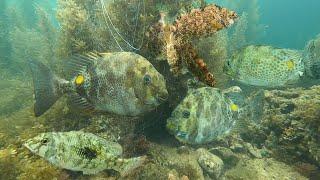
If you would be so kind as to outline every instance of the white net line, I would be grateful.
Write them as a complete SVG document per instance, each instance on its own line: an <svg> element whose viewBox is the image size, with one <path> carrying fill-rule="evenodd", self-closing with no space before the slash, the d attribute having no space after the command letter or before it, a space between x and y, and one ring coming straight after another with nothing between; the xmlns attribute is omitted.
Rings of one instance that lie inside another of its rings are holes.
<svg viewBox="0 0 320 180"><path fill-rule="evenodd" d="M105 22L110 33L115 41L117 45L121 51L124 51L119 42L116 36L120 37L120 39L132 49L136 51L139 51L143 45L144 39L144 37L139 47L135 47L132 43L133 43L135 42L135 39L133 39L131 44L128 40L127 41L124 37L115 26L114 23L113 23L109 13L104 2L104 0L100 0L100 3L103 14L105 21ZM139 2L138 5L135 20L135 27L133 37L135 37L137 32L136 32L138 24L138 18L140 13L141 5L143 6L143 10L145 15L145 5L144 0L142 0L140 4ZM142 31L145 31L145 25L142 26L144 26L144 30Z"/></svg>

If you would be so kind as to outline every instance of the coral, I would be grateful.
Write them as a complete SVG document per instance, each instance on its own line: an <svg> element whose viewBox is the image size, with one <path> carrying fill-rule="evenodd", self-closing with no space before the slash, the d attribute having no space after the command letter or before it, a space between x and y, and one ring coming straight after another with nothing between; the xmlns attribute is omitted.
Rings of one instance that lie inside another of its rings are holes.
<svg viewBox="0 0 320 180"><path fill-rule="evenodd" d="M214 86L216 82L214 76L209 71L206 64L203 59L199 57L194 46L192 44L192 40L203 37L207 37L228 26L234 23L234 19L238 18L235 13L224 8L219 7L215 5L209 5L201 9L194 9L190 12L182 15L172 24L168 24L163 20L165 16L163 13L161 17L162 19L159 21L160 25L160 30L158 37L162 43L164 48L163 52L170 66L173 73L177 75L182 73L182 69L184 65L193 73L195 77L198 77L200 81L204 82L210 86ZM159 25L157 25L155 29L159 29Z"/></svg>
<svg viewBox="0 0 320 180"><path fill-rule="evenodd" d="M263 112L261 116L261 120L260 129L266 134L267 138L266 142L263 144L272 151L274 156L280 159L288 162L303 161L307 161L319 165L320 163L319 159L320 157L319 145L320 113L320 95L319 97L320 86L314 86L310 88L294 88L286 90L273 90L271 91L265 90L264 95L261 100L263 104Z"/></svg>
<svg viewBox="0 0 320 180"><path fill-rule="evenodd" d="M231 179L229 180L238 179L259 179L263 180L272 179L297 179L301 180L308 179L302 176L291 167L281 162L279 162L273 159L243 159L238 163L236 167L230 170L226 171L225 175L226 179Z"/></svg>

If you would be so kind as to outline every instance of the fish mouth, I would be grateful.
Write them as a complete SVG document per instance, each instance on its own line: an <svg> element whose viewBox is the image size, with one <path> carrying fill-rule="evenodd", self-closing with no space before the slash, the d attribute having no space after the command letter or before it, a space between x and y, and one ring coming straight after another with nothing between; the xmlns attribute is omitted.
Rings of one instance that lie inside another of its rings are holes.
<svg viewBox="0 0 320 180"><path fill-rule="evenodd" d="M159 94L157 97L158 102L162 103L167 101L169 96L167 92L165 93Z"/></svg>
<svg viewBox="0 0 320 180"><path fill-rule="evenodd" d="M33 153L37 153L27 144L29 143L24 143L23 146Z"/></svg>

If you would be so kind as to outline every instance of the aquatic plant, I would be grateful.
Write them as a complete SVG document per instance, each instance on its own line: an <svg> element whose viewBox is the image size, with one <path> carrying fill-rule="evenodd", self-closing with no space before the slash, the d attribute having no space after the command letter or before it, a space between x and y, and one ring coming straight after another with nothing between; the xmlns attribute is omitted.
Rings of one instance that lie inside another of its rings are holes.
<svg viewBox="0 0 320 180"><path fill-rule="evenodd" d="M59 53L60 57L66 57L74 53L81 53L91 51L106 52L111 51L120 51L124 50L131 51L137 51L141 49L145 41L145 33L149 25L156 19L153 17L155 8L152 4L154 1L142 1L134 0L130 1L126 0L122 0L115 2L101 0L88 2L71 0L72 1L59 0L57 16L61 26L61 31L59 37Z"/></svg>
<svg viewBox="0 0 320 180"><path fill-rule="evenodd" d="M2 63L5 63L6 67L5 73L6 72L21 78L26 76L29 72L26 65L26 61L28 58L32 58L47 62L52 65L54 60L55 54L54 50L55 48L55 29L49 19L48 15L43 8L34 4L28 4L30 1L22 1L18 6L8 5L6 8L2 9L0 26L2 26L0 36L1 41L0 45L1 59L3 59ZM23 13L30 12L31 10L35 15L31 19Z"/></svg>

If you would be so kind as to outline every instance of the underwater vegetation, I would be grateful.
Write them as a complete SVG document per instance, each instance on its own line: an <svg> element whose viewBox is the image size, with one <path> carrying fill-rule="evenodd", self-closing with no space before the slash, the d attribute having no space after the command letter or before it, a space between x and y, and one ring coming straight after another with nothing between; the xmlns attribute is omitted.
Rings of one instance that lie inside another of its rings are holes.
<svg viewBox="0 0 320 180"><path fill-rule="evenodd" d="M260 14L257 0L216 0L214 4L199 0L165 1L151 0L92 0L58 0L56 13L49 7L50 1L23 0L15 7L3 0L0 4L0 24L0 65L1 69L0 90L0 179L159 179L170 180L245 179L319 179L320 156L319 145L320 85L297 87L306 79L318 84L320 68L320 36L308 42L304 50L294 50L254 44L264 32L259 19ZM34 89L29 64L33 72Z"/></svg>

